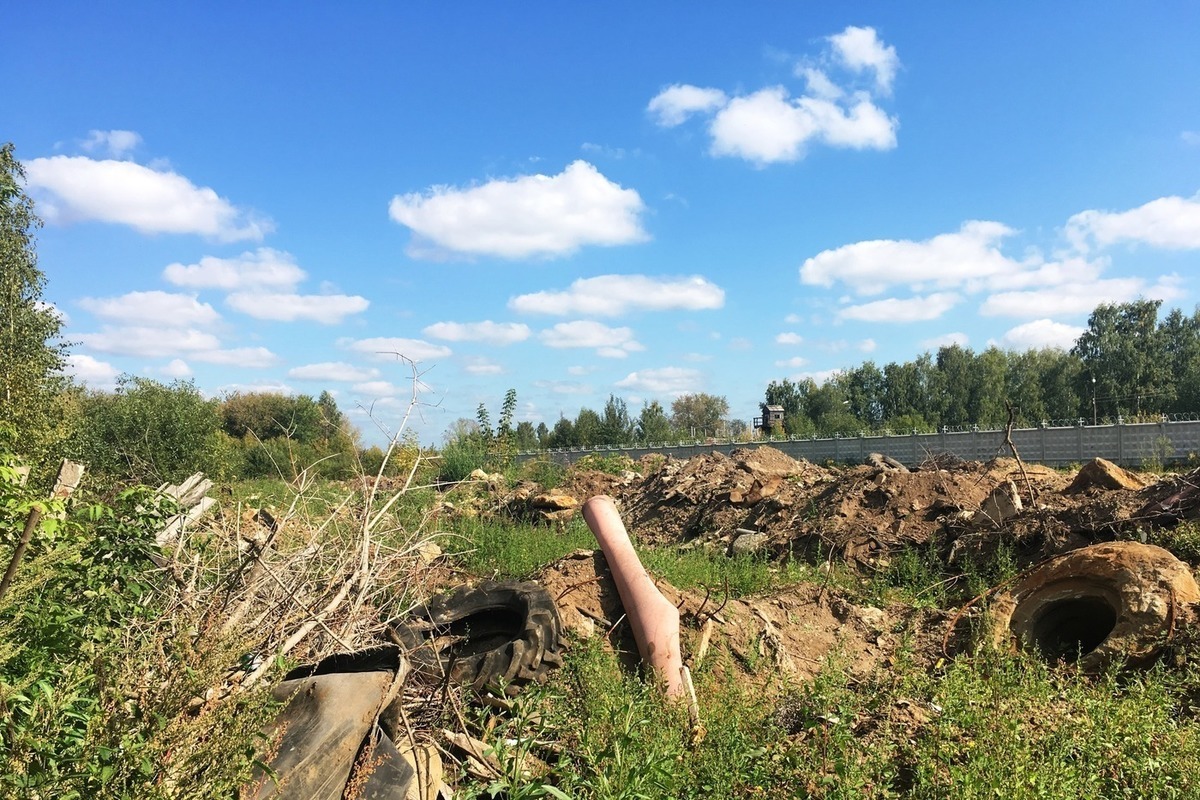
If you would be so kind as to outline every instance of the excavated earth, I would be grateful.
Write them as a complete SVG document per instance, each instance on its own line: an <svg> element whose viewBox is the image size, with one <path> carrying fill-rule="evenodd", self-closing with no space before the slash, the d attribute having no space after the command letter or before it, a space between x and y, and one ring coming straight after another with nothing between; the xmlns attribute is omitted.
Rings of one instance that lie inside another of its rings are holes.
<svg viewBox="0 0 1200 800"><path fill-rule="evenodd" d="M643 545L684 550L696 547L729 554L754 552L770 560L795 560L829 570L847 564L866 578L887 566L900 550L917 547L934 553L950 567L985 557L1004 544L1024 567L1096 542L1132 538L1200 514L1200 472L1162 478L1142 476L1098 460L1071 474L1005 457L986 462L963 462L946 456L934 458L912 470L879 456L862 466L827 467L792 458L769 446L677 459L649 455L618 472L571 469L564 484L550 491L530 482L506 489L491 482L487 506L519 519L562 526L591 495L608 494L616 500L630 534ZM898 605L882 608L858 604L833 581L800 584L758 597L725 599L720 588L684 592L660 580L660 590L681 608L685 655L697 652L704 622L712 621L708 647L723 650L750 672L766 662L775 673L802 679L815 675L833 657L854 675L889 666L900 642L906 642L907 656L932 664L968 643L964 621L977 609L943 610ZM584 637L604 635L622 652L635 653L616 591L600 551L579 551L543 568L538 578L555 598L566 627Z"/></svg>

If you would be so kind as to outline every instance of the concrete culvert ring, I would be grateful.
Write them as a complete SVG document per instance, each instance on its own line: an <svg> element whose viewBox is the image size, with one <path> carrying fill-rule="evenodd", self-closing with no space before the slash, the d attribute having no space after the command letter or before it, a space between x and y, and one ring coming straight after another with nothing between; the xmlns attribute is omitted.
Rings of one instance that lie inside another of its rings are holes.
<svg viewBox="0 0 1200 800"><path fill-rule="evenodd" d="M415 677L439 681L444 679L479 690L502 683L510 694L562 664L563 641L558 611L545 589L537 583L486 582L474 587L460 587L417 608L407 620L391 623L412 665Z"/></svg>
<svg viewBox="0 0 1200 800"><path fill-rule="evenodd" d="M1200 591L1189 568L1163 548L1134 542L1110 542L1079 549L1043 563L1018 578L1013 587L997 596L992 604L990 633L994 641L1035 652L1048 661L1074 663L1083 671L1095 672L1116 661L1135 666L1151 662L1174 633L1188 607L1200 601Z"/></svg>

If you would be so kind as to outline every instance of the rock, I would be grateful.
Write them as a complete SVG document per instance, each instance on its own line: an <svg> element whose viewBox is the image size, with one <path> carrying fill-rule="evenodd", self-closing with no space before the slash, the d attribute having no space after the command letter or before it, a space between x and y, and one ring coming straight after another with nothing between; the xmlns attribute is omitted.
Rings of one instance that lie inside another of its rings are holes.
<svg viewBox="0 0 1200 800"><path fill-rule="evenodd" d="M986 521L994 525L998 526L1010 519L1019 515L1023 512L1023 505L1015 484L1010 480L1002 483L989 495L981 505L977 519Z"/></svg>
<svg viewBox="0 0 1200 800"><path fill-rule="evenodd" d="M858 610L858 615L861 622L870 630L876 632L881 632L885 630L887 621L887 615L883 610L872 606L866 606Z"/></svg>
<svg viewBox="0 0 1200 800"><path fill-rule="evenodd" d="M1066 488L1065 493L1076 493L1092 486L1096 486L1111 490L1139 490L1145 488L1147 484L1141 477L1113 463L1101 458L1096 458L1081 468L1070 485Z"/></svg>
<svg viewBox="0 0 1200 800"><path fill-rule="evenodd" d="M477 468L467 475L467 480L487 482L489 478L489 474L481 468Z"/></svg>
<svg viewBox="0 0 1200 800"><path fill-rule="evenodd" d="M909 469L901 462L894 458L877 452L872 452L866 458L864 463L870 466L887 471L893 471L903 473L908 473Z"/></svg>
<svg viewBox="0 0 1200 800"><path fill-rule="evenodd" d="M550 492L534 496L530 501L530 505L536 509L550 511L559 511L577 508L580 504L578 499L570 495L552 489Z"/></svg>
<svg viewBox="0 0 1200 800"><path fill-rule="evenodd" d="M770 537L767 533L750 532L741 534L735 539L730 547L730 554L734 556L750 554L758 551L766 544Z"/></svg>

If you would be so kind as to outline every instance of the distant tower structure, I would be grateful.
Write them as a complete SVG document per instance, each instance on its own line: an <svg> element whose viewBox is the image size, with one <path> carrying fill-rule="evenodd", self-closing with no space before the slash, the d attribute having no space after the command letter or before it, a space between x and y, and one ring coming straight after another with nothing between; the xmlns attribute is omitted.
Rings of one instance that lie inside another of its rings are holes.
<svg viewBox="0 0 1200 800"><path fill-rule="evenodd" d="M784 426L785 410L783 406L779 405L767 405L765 404L761 406L763 416L755 417L753 421L753 426L755 430L761 430L765 435L775 430L783 430Z"/></svg>

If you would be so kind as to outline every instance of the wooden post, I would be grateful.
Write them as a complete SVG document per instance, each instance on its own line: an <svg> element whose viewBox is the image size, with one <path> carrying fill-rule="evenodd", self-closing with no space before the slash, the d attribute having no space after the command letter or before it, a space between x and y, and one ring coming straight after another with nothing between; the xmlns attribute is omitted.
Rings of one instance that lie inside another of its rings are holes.
<svg viewBox="0 0 1200 800"><path fill-rule="evenodd" d="M42 517L42 509L36 506L30 511L20 540L12 556L10 563L0 584L0 600L7 592L26 549ZM64 460L60 468L51 496L51 500L67 500L78 486L82 479L84 471L84 465L72 461Z"/></svg>

